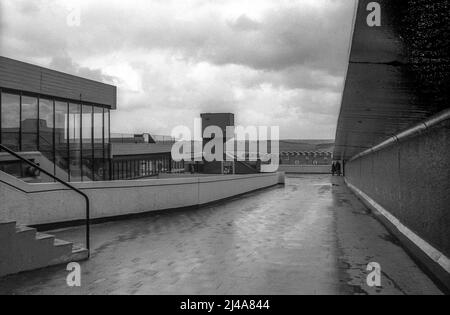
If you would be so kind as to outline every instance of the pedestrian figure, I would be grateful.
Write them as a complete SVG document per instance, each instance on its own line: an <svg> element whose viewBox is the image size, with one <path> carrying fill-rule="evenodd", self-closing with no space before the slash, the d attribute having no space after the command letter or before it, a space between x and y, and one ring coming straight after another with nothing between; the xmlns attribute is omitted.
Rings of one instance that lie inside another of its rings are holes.
<svg viewBox="0 0 450 315"><path fill-rule="evenodd" d="M335 176L336 170L336 164L333 160L332 165L332 176Z"/></svg>
<svg viewBox="0 0 450 315"><path fill-rule="evenodd" d="M341 176L341 166L340 162L336 162L336 167L335 165L337 176Z"/></svg>

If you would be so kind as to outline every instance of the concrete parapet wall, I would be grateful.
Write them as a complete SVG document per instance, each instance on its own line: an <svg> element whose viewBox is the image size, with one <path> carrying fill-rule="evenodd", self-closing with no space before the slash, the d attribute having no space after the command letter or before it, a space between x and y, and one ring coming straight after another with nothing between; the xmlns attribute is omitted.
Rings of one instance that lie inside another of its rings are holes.
<svg viewBox="0 0 450 315"><path fill-rule="evenodd" d="M283 183L285 178L283 173L267 174L218 176L190 178L152 179L148 180L102 182L73 183L74 186L82 190L89 195L91 202L91 218L96 219L187 207L202 205L221 200L249 192ZM0 222L16 221L21 224L32 225L49 224L80 220L85 217L85 207L83 199L75 192L65 189L61 185L52 183L38 184L28 184L4 173L0 172Z"/></svg>
<svg viewBox="0 0 450 315"><path fill-rule="evenodd" d="M352 161L346 165L346 175L348 183L355 187L375 202L381 207L420 238L447 257L450 257L450 121L446 120L442 123L413 138L395 144L382 150Z"/></svg>

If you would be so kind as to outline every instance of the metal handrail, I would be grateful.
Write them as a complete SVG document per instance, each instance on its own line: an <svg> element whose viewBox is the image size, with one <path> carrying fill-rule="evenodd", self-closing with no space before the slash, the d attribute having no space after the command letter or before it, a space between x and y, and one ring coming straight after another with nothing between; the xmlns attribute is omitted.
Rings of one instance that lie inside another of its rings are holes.
<svg viewBox="0 0 450 315"><path fill-rule="evenodd" d="M30 166L37 169L41 172L50 177L61 184L70 189L81 195L85 199L86 205L86 217L85 221L86 229L86 248L88 252L88 257L90 257L90 202L89 198L85 193L66 182L60 179L54 175L45 170L36 164L30 161L13 151L1 144L0 145L0 149L10 154L16 158L24 162Z"/></svg>
<svg viewBox="0 0 450 315"><path fill-rule="evenodd" d="M384 149L396 143L409 138L419 135L429 129L441 123L446 120L450 120L450 109L447 109L433 116L425 121L418 124L396 135L392 136L388 139L383 142L364 151L351 158L349 162L351 162L358 159L376 152Z"/></svg>

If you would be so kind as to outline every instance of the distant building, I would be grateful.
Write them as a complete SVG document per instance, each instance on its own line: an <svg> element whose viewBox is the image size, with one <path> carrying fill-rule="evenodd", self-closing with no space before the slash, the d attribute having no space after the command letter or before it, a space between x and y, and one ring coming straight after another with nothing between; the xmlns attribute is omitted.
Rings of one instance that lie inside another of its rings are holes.
<svg viewBox="0 0 450 315"><path fill-rule="evenodd" d="M172 159L171 152L173 143L167 142L157 142L153 143L139 142L135 143L131 142L127 143L113 142L111 145L111 175L113 180L124 180L148 178L164 173L184 173L186 169L184 161L176 162Z"/></svg>
<svg viewBox="0 0 450 315"><path fill-rule="evenodd" d="M115 134L111 134L111 143L144 143L151 144L160 143L173 144L175 141L175 139L169 136L167 136L153 135L148 133L138 134L127 134L113 133Z"/></svg>
<svg viewBox="0 0 450 315"><path fill-rule="evenodd" d="M280 165L295 165L299 166L304 165L331 165L333 161L333 155L334 145L333 141L327 140L280 140Z"/></svg>

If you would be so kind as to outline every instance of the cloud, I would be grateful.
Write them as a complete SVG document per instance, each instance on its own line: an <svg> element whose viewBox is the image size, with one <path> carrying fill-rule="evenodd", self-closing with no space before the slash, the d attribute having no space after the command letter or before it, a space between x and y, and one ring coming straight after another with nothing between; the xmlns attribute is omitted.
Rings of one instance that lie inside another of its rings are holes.
<svg viewBox="0 0 450 315"><path fill-rule="evenodd" d="M255 69L266 70L284 70L291 67L308 66L335 74L340 74L345 66L345 60L347 51L346 46L342 44L348 35L348 29L341 25L346 22L341 18L344 11L338 10L335 14L318 11L310 12L301 6L294 8L285 8L267 12L259 23L254 32L236 32L234 28L219 35L218 39L215 39L216 45L200 48L198 52L199 56L216 64L227 64L231 63L245 65ZM314 15L326 14L323 19L317 20L307 16ZM250 24L250 22L238 19L236 23L241 24Z"/></svg>
<svg viewBox="0 0 450 315"><path fill-rule="evenodd" d="M103 73L101 69L92 69L87 67L83 67L73 61L71 57L67 55L61 56L54 56L51 61L48 67L52 69L56 69L59 71L64 72L92 80L101 82L106 83L113 84L119 80L112 76L107 75Z"/></svg>
<svg viewBox="0 0 450 315"><path fill-rule="evenodd" d="M122 38L121 46L130 49L138 48L145 51L164 50L179 53L185 58L195 61L207 61L218 65L237 64L261 70L280 70L301 65L314 67L334 74L341 73L345 67L345 60L347 56L350 24L351 20L349 14L352 10L352 1L320 1L323 6L311 6L308 1L290 1L288 5L277 5L272 0L273 8L261 13L257 21L243 14L234 19L223 16L217 10L203 15L201 9L193 19L172 18L172 12L161 11L159 15L142 16L138 15L135 21L145 21L145 23L129 23L127 15L120 14L114 6L105 14L121 24L128 27L114 30L117 37ZM86 21L94 20L94 16L87 16ZM90 27L89 22L86 27Z"/></svg>
<svg viewBox="0 0 450 315"><path fill-rule="evenodd" d="M18 9L22 14L31 15L35 14L39 12L42 4L42 1L38 0L36 1L29 1L25 2L21 1L18 1L17 4Z"/></svg>
<svg viewBox="0 0 450 315"><path fill-rule="evenodd" d="M170 133L171 127L194 120L202 111L220 111L235 112L244 122L280 124L283 137L295 138L333 137L345 72L354 2L331 0L199 0L192 1L166 0L95 1L45 0L33 2L22 0L1 0L0 54L95 80L118 85L119 109L113 115L113 132L145 132ZM80 4L81 27L70 27L66 22L71 6Z"/></svg>
<svg viewBox="0 0 450 315"><path fill-rule="evenodd" d="M258 22L251 19L244 14L234 21L228 21L228 24L232 30L239 32L243 31L244 32L252 31L256 31L260 29L262 25Z"/></svg>

